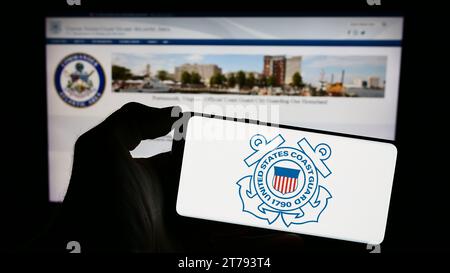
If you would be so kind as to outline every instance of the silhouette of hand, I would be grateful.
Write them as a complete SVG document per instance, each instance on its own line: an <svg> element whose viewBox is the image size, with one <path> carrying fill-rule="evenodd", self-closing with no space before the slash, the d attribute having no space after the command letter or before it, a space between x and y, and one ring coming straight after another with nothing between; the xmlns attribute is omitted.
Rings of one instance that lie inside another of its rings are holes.
<svg viewBox="0 0 450 273"><path fill-rule="evenodd" d="M279 249L297 249L302 240L295 235L195 219L178 216L175 209L181 158L169 152L145 159L133 159L130 153L142 140L155 138L166 135L170 132L175 121L180 118L181 110L178 106L160 109L148 107L137 103L128 103L115 112L100 124L78 138L75 147L72 174L69 187L61 209L61 213L52 232L52 247L64 251L68 241L78 241L82 252L113 251L140 252L195 251L260 250L266 247L270 250Z"/></svg>
<svg viewBox="0 0 450 273"><path fill-rule="evenodd" d="M128 103L115 112L99 125L79 137L75 145L72 174L69 187L61 209L61 216L57 222L56 232L58 248L65 249L64 243L74 240L80 242L83 251L168 251L174 248L164 224L164 196L158 169L162 166L168 166L170 157L166 152L148 160L138 159L133 159L130 153L143 139L153 139L168 134L171 130L171 126L177 118L172 117L172 113L180 113L180 109L171 107L162 109L152 108L136 103Z"/></svg>

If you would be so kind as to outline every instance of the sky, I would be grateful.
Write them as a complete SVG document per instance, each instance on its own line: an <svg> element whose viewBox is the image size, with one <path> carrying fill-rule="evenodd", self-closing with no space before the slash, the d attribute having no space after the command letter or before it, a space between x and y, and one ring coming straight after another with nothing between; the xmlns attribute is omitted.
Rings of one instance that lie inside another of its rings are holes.
<svg viewBox="0 0 450 273"><path fill-rule="evenodd" d="M114 53L112 63L116 65L124 66L132 70L133 74L143 74L148 63L151 67L151 72L153 75L159 70L165 70L173 74L175 66L179 66L186 63L212 64L216 64L221 68L223 73L234 72L241 70L261 73L263 69L263 55L244 55L232 54L214 55L210 54L206 55L198 54L154 54L122 53ZM340 81L342 70L345 70L345 84L352 84L354 79L366 80L371 76L378 76L382 83L385 79L387 60L387 56L320 56L311 55L309 56L302 56L301 71L304 82L318 85L323 70L325 81L330 81L332 73L334 76L334 81Z"/></svg>
<svg viewBox="0 0 450 273"><path fill-rule="evenodd" d="M387 60L387 56L303 56L302 65L302 76L304 81L316 85L318 84L321 77L321 72L324 71L324 81L331 81L331 75L334 74L334 81L340 81L342 70L345 70L344 84L352 84L354 79L366 80L371 76L375 76L379 77L381 82L385 80Z"/></svg>
<svg viewBox="0 0 450 273"><path fill-rule="evenodd" d="M112 63L116 65L124 66L132 70L133 73L142 75L145 70L146 64L150 64L152 74L159 70L165 70L173 74L175 66L179 66L186 63L216 64L221 68L223 73L234 72L241 70L261 73L263 68L263 55L211 55L189 54L142 54L114 53Z"/></svg>

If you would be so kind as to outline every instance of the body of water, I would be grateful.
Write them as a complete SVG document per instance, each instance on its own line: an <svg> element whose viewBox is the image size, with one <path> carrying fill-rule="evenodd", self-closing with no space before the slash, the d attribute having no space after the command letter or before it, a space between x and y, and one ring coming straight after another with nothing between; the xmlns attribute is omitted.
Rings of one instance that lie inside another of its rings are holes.
<svg viewBox="0 0 450 273"><path fill-rule="evenodd" d="M361 88L348 88L347 91L348 94L355 94L359 97L384 97L385 90L383 89L379 89Z"/></svg>

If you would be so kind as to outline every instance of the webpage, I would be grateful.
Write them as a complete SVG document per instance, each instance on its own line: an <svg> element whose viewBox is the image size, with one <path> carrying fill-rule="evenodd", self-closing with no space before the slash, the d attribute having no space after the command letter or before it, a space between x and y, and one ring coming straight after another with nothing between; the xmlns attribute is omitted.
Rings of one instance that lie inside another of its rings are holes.
<svg viewBox="0 0 450 273"><path fill-rule="evenodd" d="M133 101L154 107L181 106L183 110L241 118L247 118L268 122L385 139L394 140L395 134L399 80L403 19L399 17L235 17L226 18L184 17L64 17L46 18L46 50L49 164L49 197L51 201L62 201L70 179L74 144L78 137L102 121L125 103ZM144 141L131 153L135 157L148 157L171 149L171 135L159 139Z"/></svg>

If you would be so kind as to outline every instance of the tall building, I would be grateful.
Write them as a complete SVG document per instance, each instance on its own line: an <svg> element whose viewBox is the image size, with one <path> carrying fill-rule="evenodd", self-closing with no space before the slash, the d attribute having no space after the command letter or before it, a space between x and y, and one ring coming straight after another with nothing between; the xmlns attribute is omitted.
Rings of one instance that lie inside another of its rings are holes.
<svg viewBox="0 0 450 273"><path fill-rule="evenodd" d="M191 73L195 72L199 74L201 77L202 82L207 85L209 85L210 78L215 74L218 73L222 73L222 72L221 68L214 64L189 64L187 63L180 66L176 67L175 68L175 80L177 81L181 81L181 77L183 72L187 72Z"/></svg>
<svg viewBox="0 0 450 273"><path fill-rule="evenodd" d="M286 71L286 57L282 55L280 56L264 56L264 60L263 75L267 77L273 76L275 81L275 85L284 85L285 81Z"/></svg>
<svg viewBox="0 0 450 273"><path fill-rule="evenodd" d="M288 58L287 57L286 64L285 83L286 84L290 84L292 83L292 79L294 74L297 73L301 74L301 65L302 57L300 56L296 56Z"/></svg>
<svg viewBox="0 0 450 273"><path fill-rule="evenodd" d="M379 88L380 86L380 78L375 76L373 76L368 78L368 87L371 88Z"/></svg>
<svg viewBox="0 0 450 273"><path fill-rule="evenodd" d="M275 80L276 85L283 85L292 83L292 78L295 73L301 73L301 66L302 56L295 56L287 58L283 54L279 56L264 56L264 60L263 75L267 77L273 76Z"/></svg>

